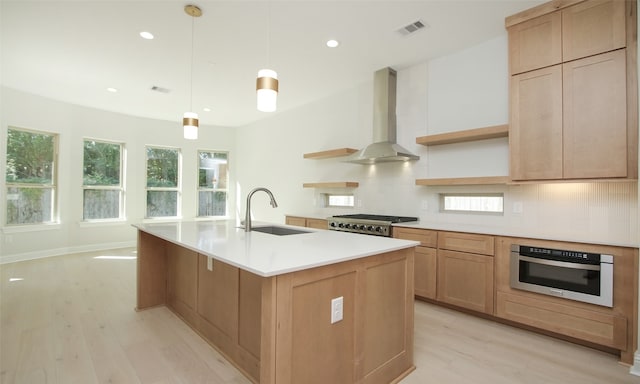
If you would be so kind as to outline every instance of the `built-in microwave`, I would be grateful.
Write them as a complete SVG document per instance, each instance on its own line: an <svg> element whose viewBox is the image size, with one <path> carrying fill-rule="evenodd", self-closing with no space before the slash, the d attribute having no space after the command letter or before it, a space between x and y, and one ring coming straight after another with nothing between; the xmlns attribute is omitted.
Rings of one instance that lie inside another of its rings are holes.
<svg viewBox="0 0 640 384"><path fill-rule="evenodd" d="M609 307L613 307L613 256L609 255L569 250L562 250L515 244L512 243L510 261L510 286L514 288Z"/></svg>

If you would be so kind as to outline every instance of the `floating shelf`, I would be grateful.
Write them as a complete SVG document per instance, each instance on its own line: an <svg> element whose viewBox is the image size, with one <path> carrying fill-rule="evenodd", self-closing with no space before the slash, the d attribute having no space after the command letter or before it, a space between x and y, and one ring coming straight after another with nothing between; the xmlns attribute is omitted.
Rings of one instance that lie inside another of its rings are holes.
<svg viewBox="0 0 640 384"><path fill-rule="evenodd" d="M448 144L497 138L504 137L508 137L509 125L505 124L461 131L423 136L416 138L416 143L429 146Z"/></svg>
<svg viewBox="0 0 640 384"><path fill-rule="evenodd" d="M319 152L309 153L304 154L303 157L306 159L322 159L347 156L358 151L357 149L349 148L341 148L337 149L329 150Z"/></svg>
<svg viewBox="0 0 640 384"><path fill-rule="evenodd" d="M303 184L303 188L354 188L359 186L359 182L319 182L317 183L305 183Z"/></svg>
<svg viewBox="0 0 640 384"><path fill-rule="evenodd" d="M489 177L473 177L451 178L416 179L415 184L419 186L439 186L462 185L489 185L506 184L510 182L509 176L491 176Z"/></svg>

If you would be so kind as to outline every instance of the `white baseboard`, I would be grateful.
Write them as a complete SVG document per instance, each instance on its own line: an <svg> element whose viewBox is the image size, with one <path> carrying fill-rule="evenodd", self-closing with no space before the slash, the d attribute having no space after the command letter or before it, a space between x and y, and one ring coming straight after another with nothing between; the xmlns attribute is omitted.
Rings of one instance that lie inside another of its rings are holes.
<svg viewBox="0 0 640 384"><path fill-rule="evenodd" d="M640 350L637 350L634 354L634 363L631 367L629 373L633 375L640 376Z"/></svg>
<svg viewBox="0 0 640 384"><path fill-rule="evenodd" d="M95 244L80 246L51 249L4 256L0 257L0 264L3 264L16 262L43 258L63 255L106 250L132 247L136 247L136 241L128 241L126 242L107 243L99 244Z"/></svg>

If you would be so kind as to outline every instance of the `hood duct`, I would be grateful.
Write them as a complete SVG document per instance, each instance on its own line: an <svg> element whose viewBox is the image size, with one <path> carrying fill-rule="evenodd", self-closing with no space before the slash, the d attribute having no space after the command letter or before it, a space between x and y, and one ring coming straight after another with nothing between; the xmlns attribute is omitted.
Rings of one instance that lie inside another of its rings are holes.
<svg viewBox="0 0 640 384"><path fill-rule="evenodd" d="M360 164L372 164L382 162L392 162L418 160L419 156L413 154L406 149L396 143L396 92L397 76L396 71L390 68L385 68L374 72L374 81L373 92L374 96L373 105L373 143L346 158L344 162Z"/></svg>

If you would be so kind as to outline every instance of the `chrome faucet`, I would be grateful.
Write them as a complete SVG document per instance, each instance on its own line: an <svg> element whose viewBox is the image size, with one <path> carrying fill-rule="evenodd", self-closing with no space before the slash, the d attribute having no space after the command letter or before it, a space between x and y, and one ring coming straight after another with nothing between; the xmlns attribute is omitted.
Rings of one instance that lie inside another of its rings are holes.
<svg viewBox="0 0 640 384"><path fill-rule="evenodd" d="M274 209L278 206L276 201L271 191L267 189L262 187L258 187L249 192L248 196L247 194L246 206L245 223L244 221L245 228L245 232L250 232L252 228L251 221L251 212L250 208L251 198L254 193L258 191L264 191L269 195L270 199L270 204Z"/></svg>

